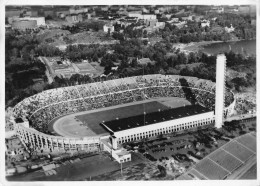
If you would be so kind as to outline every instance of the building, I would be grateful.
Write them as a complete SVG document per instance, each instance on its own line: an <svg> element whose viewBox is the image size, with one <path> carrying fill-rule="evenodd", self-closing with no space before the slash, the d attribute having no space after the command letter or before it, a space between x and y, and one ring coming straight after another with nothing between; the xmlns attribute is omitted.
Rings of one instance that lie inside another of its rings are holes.
<svg viewBox="0 0 260 186"><path fill-rule="evenodd" d="M101 123L106 128L112 133L111 137L113 149L117 149L120 144L127 142L134 141L157 136L161 134L165 134L200 126L209 124L214 122L214 112L207 109L199 105L191 106L182 107L171 109L164 111L158 111L158 112L141 115L112 121Z"/></svg>
<svg viewBox="0 0 260 186"><path fill-rule="evenodd" d="M137 62L138 64L143 65L148 65L148 63L152 64L153 66L155 63L155 62L150 60L149 58L141 58L143 59L138 59Z"/></svg>
<svg viewBox="0 0 260 186"><path fill-rule="evenodd" d="M210 27L210 21L208 20L204 20L202 21L201 22L201 27L207 27L205 26Z"/></svg>
<svg viewBox="0 0 260 186"><path fill-rule="evenodd" d="M45 26L45 17L25 17L19 18L21 17L13 17L10 21L10 22L17 21L36 21L37 26Z"/></svg>
<svg viewBox="0 0 260 186"><path fill-rule="evenodd" d="M60 18L65 18L65 16L70 14L71 13L67 10L63 10L65 11L60 11L56 12L56 16Z"/></svg>
<svg viewBox="0 0 260 186"><path fill-rule="evenodd" d="M226 69L226 58L224 54L222 54L217 56L216 71L216 90L215 113L215 124L216 128L221 128L223 124L224 115L223 110L225 103L225 93Z"/></svg>
<svg viewBox="0 0 260 186"><path fill-rule="evenodd" d="M132 12L128 12L128 17L137 17L138 19L142 19L142 12L140 11L130 11Z"/></svg>
<svg viewBox="0 0 260 186"><path fill-rule="evenodd" d="M181 28L185 26L187 22L185 21L180 21L176 23L173 23L173 25L178 26L176 27Z"/></svg>
<svg viewBox="0 0 260 186"><path fill-rule="evenodd" d="M159 14L160 12L158 9L156 10L154 10L154 14Z"/></svg>
<svg viewBox="0 0 260 186"><path fill-rule="evenodd" d="M103 31L107 33L108 32L110 31L110 33L114 32L114 26L111 24L105 24L103 27Z"/></svg>
<svg viewBox="0 0 260 186"><path fill-rule="evenodd" d="M18 21L13 21L11 25L12 29L22 30L33 29L37 28L37 24L36 20L20 20Z"/></svg>
<svg viewBox="0 0 260 186"><path fill-rule="evenodd" d="M72 15L67 15L66 17L66 21L70 23L75 23L82 22L83 21L83 17L82 14L70 14Z"/></svg>
<svg viewBox="0 0 260 186"><path fill-rule="evenodd" d="M150 13L150 10L146 8L142 8L142 12L145 13Z"/></svg>
<svg viewBox="0 0 260 186"><path fill-rule="evenodd" d="M169 19L173 16L170 14L163 14L162 17L165 18Z"/></svg>
<svg viewBox="0 0 260 186"><path fill-rule="evenodd" d="M192 21L193 20L193 16L191 15L183 17L180 18L184 21L188 21L186 20Z"/></svg>
<svg viewBox="0 0 260 186"><path fill-rule="evenodd" d="M143 14L141 17L141 19L149 19L147 20L153 19L151 20L157 19L156 15L152 14Z"/></svg>
<svg viewBox="0 0 260 186"><path fill-rule="evenodd" d="M160 29L164 29L165 25L165 22L156 22L156 27L159 27Z"/></svg>
<svg viewBox="0 0 260 186"><path fill-rule="evenodd" d="M233 32L235 29L232 25L231 23L230 27L225 26L227 27L225 27L225 31L228 33Z"/></svg>
<svg viewBox="0 0 260 186"><path fill-rule="evenodd" d="M75 7L71 7L69 10L69 13L72 14L77 14L84 13L88 12L88 8Z"/></svg>
<svg viewBox="0 0 260 186"><path fill-rule="evenodd" d="M144 20L144 21L147 27L148 26L152 26L153 27L154 25L155 27L158 21L157 19L148 19Z"/></svg>
<svg viewBox="0 0 260 186"><path fill-rule="evenodd" d="M16 16L12 17L9 17L8 19L8 23L11 24L13 23L11 22L18 21L36 21L37 26L45 26L45 17L28 17L30 16L26 17L21 17Z"/></svg>
<svg viewBox="0 0 260 186"><path fill-rule="evenodd" d="M224 12L224 7L212 7L209 11L209 12L222 13Z"/></svg>

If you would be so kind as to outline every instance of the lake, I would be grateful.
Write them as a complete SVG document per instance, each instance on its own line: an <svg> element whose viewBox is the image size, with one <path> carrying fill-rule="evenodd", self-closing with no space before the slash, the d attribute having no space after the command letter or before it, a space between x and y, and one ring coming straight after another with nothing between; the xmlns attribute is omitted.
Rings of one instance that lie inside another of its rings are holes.
<svg viewBox="0 0 260 186"><path fill-rule="evenodd" d="M242 41L226 42L209 44L209 45L202 46L203 49L201 50L205 53L213 55L222 52L226 52L231 50L236 53L240 53L244 55L256 55L256 40L244 40Z"/></svg>

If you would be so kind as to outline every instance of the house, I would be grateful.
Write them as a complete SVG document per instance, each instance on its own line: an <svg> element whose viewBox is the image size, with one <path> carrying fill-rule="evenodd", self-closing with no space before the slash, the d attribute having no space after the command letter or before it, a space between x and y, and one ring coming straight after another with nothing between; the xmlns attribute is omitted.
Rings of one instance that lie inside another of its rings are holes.
<svg viewBox="0 0 260 186"><path fill-rule="evenodd" d="M179 29L185 26L187 22L185 21L180 22L182 21L180 21L176 23L173 23L173 25L177 26Z"/></svg>
<svg viewBox="0 0 260 186"><path fill-rule="evenodd" d="M60 11L56 12L56 16L60 18L65 18L65 16L70 14L70 12L66 10L67 11Z"/></svg>
<svg viewBox="0 0 260 186"><path fill-rule="evenodd" d="M150 13L150 10L145 8L144 9L143 7L142 12L146 13Z"/></svg>
<svg viewBox="0 0 260 186"><path fill-rule="evenodd" d="M36 21L36 25L39 26L45 26L45 17L21 17L23 18L17 17L11 17L13 18L9 18L8 21L10 23L12 23L14 21L18 22L21 21L27 21L27 23L24 22L24 24L31 24L32 22L29 23L29 21Z"/></svg>
<svg viewBox="0 0 260 186"><path fill-rule="evenodd" d="M76 23L84 21L83 20L82 14L70 14L72 15L67 15L66 17L66 21L68 21L70 23Z"/></svg>
<svg viewBox="0 0 260 186"><path fill-rule="evenodd" d="M140 11L130 11L132 12L128 12L128 17L137 17L138 19L142 19L142 12Z"/></svg>
<svg viewBox="0 0 260 186"><path fill-rule="evenodd" d="M228 34L229 33L234 31L235 29L232 25L232 23L230 27L227 27L226 25L225 30Z"/></svg>
<svg viewBox="0 0 260 186"><path fill-rule="evenodd" d="M201 23L201 27L206 27L206 26L210 27L210 21L208 20L202 20Z"/></svg>
<svg viewBox="0 0 260 186"><path fill-rule="evenodd" d="M106 33L110 31L110 33L114 32L114 26L111 24L105 24L103 27L104 32L106 32Z"/></svg>
<svg viewBox="0 0 260 186"><path fill-rule="evenodd" d="M192 21L193 20L193 16L189 15L190 16L181 17L181 18L183 21L188 20Z"/></svg>
<svg viewBox="0 0 260 186"><path fill-rule="evenodd" d="M156 19L146 19L145 22L146 26L156 26L156 23L159 21Z"/></svg>
<svg viewBox="0 0 260 186"><path fill-rule="evenodd" d="M224 12L224 7L212 7L209 11L209 12L222 13Z"/></svg>
<svg viewBox="0 0 260 186"><path fill-rule="evenodd" d="M152 64L153 66L155 63L155 62L150 60L149 58L141 58L143 59L138 59L137 62L138 64L143 65L148 65L148 63Z"/></svg>
<svg viewBox="0 0 260 186"><path fill-rule="evenodd" d="M158 10L154 10L154 14L159 14L161 12Z"/></svg>
<svg viewBox="0 0 260 186"><path fill-rule="evenodd" d="M172 15L170 14L163 14L162 17L165 18L170 19Z"/></svg>
<svg viewBox="0 0 260 186"><path fill-rule="evenodd" d="M143 14L141 17L141 19L156 19L157 18L156 15L152 14Z"/></svg>
<svg viewBox="0 0 260 186"><path fill-rule="evenodd" d="M118 163L122 163L126 162L131 161L131 153L127 151L128 150L121 148L123 149L112 150L112 156Z"/></svg>
<svg viewBox="0 0 260 186"><path fill-rule="evenodd" d="M160 29L164 29L165 25L165 22L156 22L156 27L159 27Z"/></svg>
<svg viewBox="0 0 260 186"><path fill-rule="evenodd" d="M176 22L175 23L179 22L179 18L173 18L168 22L172 23Z"/></svg>

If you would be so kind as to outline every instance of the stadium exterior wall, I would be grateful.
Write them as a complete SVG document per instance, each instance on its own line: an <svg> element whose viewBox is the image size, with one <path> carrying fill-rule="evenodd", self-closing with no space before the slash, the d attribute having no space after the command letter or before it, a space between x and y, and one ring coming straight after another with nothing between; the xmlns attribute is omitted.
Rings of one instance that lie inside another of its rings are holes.
<svg viewBox="0 0 260 186"><path fill-rule="evenodd" d="M60 136L54 136L45 134L35 130L36 129L24 127L23 125L17 124L15 126L16 135L17 134L23 143L28 144L30 149L34 149L38 150L43 149L51 151L58 150L70 150L80 150L91 151L95 151L99 149L100 143L100 138L98 137L75 138L64 137Z"/></svg>
<svg viewBox="0 0 260 186"><path fill-rule="evenodd" d="M117 139L117 143L120 144L126 142L140 140L140 139L152 137L157 136L160 134L164 134L171 133L177 131L184 130L210 124L214 122L215 117L213 111L205 113L204 113L192 116L182 118L163 122L152 124L145 126L130 129L117 132L114 132L114 135Z"/></svg>

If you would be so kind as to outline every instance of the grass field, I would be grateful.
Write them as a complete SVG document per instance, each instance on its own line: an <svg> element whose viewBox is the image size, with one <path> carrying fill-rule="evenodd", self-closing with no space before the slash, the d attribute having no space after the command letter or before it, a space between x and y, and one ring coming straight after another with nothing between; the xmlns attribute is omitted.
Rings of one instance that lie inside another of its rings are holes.
<svg viewBox="0 0 260 186"><path fill-rule="evenodd" d="M155 112L161 110L169 109L169 107L175 108L190 104L187 100L180 98L164 98L160 99L154 100L149 100L127 104L104 108L91 111L87 111L66 116L63 117L55 121L53 125L53 130L59 135L69 137L82 137L108 134L109 133L99 124L103 121L109 121L114 120L117 118L125 118L138 115L143 114L144 110L147 113Z"/></svg>

